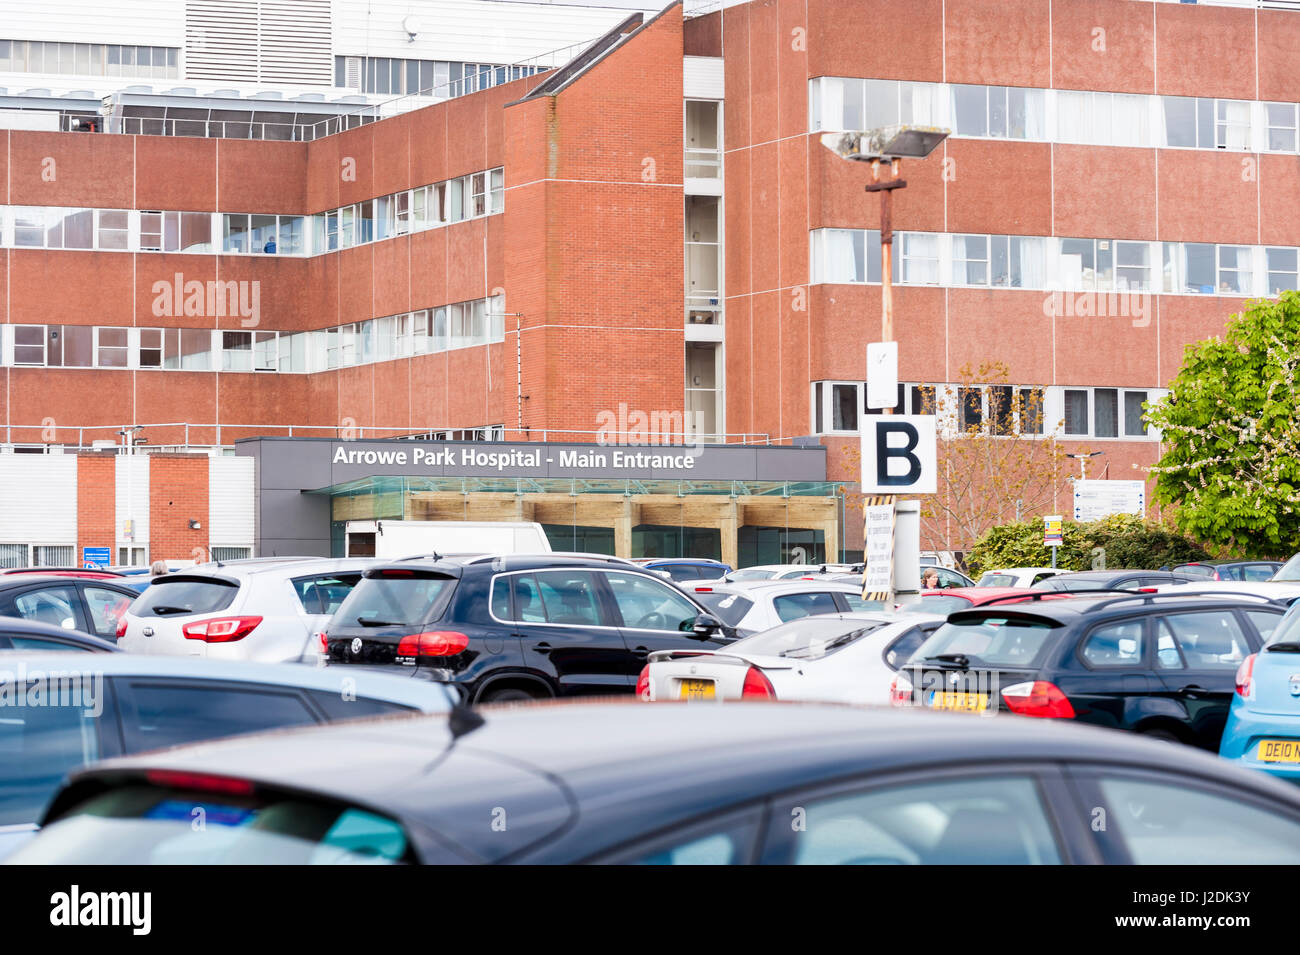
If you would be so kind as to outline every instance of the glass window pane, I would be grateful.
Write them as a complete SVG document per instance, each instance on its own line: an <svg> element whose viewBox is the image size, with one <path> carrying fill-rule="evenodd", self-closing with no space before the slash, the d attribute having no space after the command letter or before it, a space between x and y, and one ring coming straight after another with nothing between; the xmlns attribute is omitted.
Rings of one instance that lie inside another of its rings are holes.
<svg viewBox="0 0 1300 955"><path fill-rule="evenodd" d="M858 428L859 391L857 385L836 384L832 388L832 429L836 431L845 431L856 432Z"/></svg>
<svg viewBox="0 0 1300 955"><path fill-rule="evenodd" d="M1196 131L1196 100L1188 97L1175 97L1165 96L1162 101L1165 124L1165 145L1172 147L1193 147L1197 146Z"/></svg>
<svg viewBox="0 0 1300 955"><path fill-rule="evenodd" d="M955 133L962 136L985 136L989 134L988 125L987 86L953 85L951 89L952 103L952 112L955 122Z"/></svg>
<svg viewBox="0 0 1300 955"><path fill-rule="evenodd" d="M1094 390L1095 418L1094 437L1118 437L1118 391L1114 389L1107 389L1099 388Z"/></svg>
<svg viewBox="0 0 1300 955"><path fill-rule="evenodd" d="M1085 435L1089 433L1089 410L1088 391L1080 389L1065 389L1064 394L1064 433L1072 435Z"/></svg>
<svg viewBox="0 0 1300 955"><path fill-rule="evenodd" d="M1124 391L1124 432L1126 436L1145 436L1149 433L1144 420L1143 406L1147 399L1147 391Z"/></svg>

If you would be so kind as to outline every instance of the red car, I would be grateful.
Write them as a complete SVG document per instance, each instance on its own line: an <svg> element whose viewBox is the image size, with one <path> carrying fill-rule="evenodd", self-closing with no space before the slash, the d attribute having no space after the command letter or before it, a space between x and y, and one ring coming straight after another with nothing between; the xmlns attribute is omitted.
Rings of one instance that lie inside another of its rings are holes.
<svg viewBox="0 0 1300 955"><path fill-rule="evenodd" d="M1044 591L1023 587L970 587L949 589L928 589L921 592L920 598L899 608L905 612L944 614L979 606L996 601L1009 604L1021 602L1042 595ZM1019 600L1005 599L1013 596L1020 596ZM1078 596L1063 593L1059 596Z"/></svg>
<svg viewBox="0 0 1300 955"><path fill-rule="evenodd" d="M124 575L112 571L72 568L24 567L26 568L16 568L0 571L1 575L36 574L55 576L94 579L121 579Z"/></svg>

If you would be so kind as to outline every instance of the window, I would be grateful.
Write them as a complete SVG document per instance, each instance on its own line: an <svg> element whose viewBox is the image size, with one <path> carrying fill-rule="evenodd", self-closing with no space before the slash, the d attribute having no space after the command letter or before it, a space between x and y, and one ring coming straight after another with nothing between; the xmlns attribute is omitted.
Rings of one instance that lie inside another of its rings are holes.
<svg viewBox="0 0 1300 955"><path fill-rule="evenodd" d="M1068 435L1087 435L1089 431L1089 396L1087 390L1077 389L1065 389L1064 394L1064 433Z"/></svg>
<svg viewBox="0 0 1300 955"><path fill-rule="evenodd" d="M295 578L292 582L303 610L309 614L333 614L358 582L361 576L359 572L354 574L332 575L320 575L311 577ZM218 558L214 552L213 559L232 559L224 557Z"/></svg>
<svg viewBox="0 0 1300 955"><path fill-rule="evenodd" d="M759 812L750 811L697 824L616 852L596 860L598 864L638 865L737 865L746 863L749 859L758 826Z"/></svg>
<svg viewBox="0 0 1300 955"><path fill-rule="evenodd" d="M303 699L294 693L200 682L196 679L161 683L129 681L121 716L129 750L147 750L287 726L313 724L318 722ZM120 688L126 681L117 681Z"/></svg>
<svg viewBox="0 0 1300 955"><path fill-rule="evenodd" d="M1144 406L1147 400L1147 393L1143 391L1124 391L1124 436L1147 437L1149 430L1145 420Z"/></svg>
<svg viewBox="0 0 1300 955"><path fill-rule="evenodd" d="M238 592L239 586L217 580L164 577L151 587L139 598L136 613L140 616L145 616L153 612L155 607L182 608L185 614L178 614L169 609L163 616L184 616L217 612L229 606Z"/></svg>
<svg viewBox="0 0 1300 955"><path fill-rule="evenodd" d="M1247 610L1246 614L1253 624L1264 642L1268 641L1282 619L1282 615L1265 611ZM1274 569L1270 565L1255 565L1246 567L1246 580L1270 580ZM1259 567L1261 571L1260 575L1252 575L1253 567ZM1262 576L1262 572L1268 572L1269 576Z"/></svg>
<svg viewBox="0 0 1300 955"><path fill-rule="evenodd" d="M1124 667L1133 668L1141 665L1143 658L1143 622L1138 620L1109 624L1095 629L1086 639L1081 650L1083 658L1093 667Z"/></svg>
<svg viewBox="0 0 1300 955"><path fill-rule="evenodd" d="M96 210L97 224L97 248L104 250L126 250L128 246L128 212L121 210Z"/></svg>
<svg viewBox="0 0 1300 955"><path fill-rule="evenodd" d="M593 575L589 572L570 572L548 571L534 575L547 623L573 625L601 626L600 606ZM520 580L516 585L519 589L526 581ZM517 601L521 591L517 591Z"/></svg>
<svg viewBox="0 0 1300 955"><path fill-rule="evenodd" d="M91 627L95 634L109 640L115 640L118 622L121 616L132 603L134 598L105 588L87 584L83 590L86 605L89 609Z"/></svg>
<svg viewBox="0 0 1300 955"><path fill-rule="evenodd" d="M839 384L831 384L832 431L839 431L856 432L858 428L858 416L859 390L857 385Z"/></svg>
<svg viewBox="0 0 1300 955"><path fill-rule="evenodd" d="M45 326L33 325L15 325L14 330L14 364L19 365L45 365L45 339L46 331Z"/></svg>
<svg viewBox="0 0 1300 955"><path fill-rule="evenodd" d="M1098 388L1094 390L1094 437L1118 437L1118 416L1119 402L1117 389Z"/></svg>
<svg viewBox="0 0 1300 955"><path fill-rule="evenodd" d="M1265 103L1266 149L1270 151L1297 152L1297 103Z"/></svg>
<svg viewBox="0 0 1300 955"><path fill-rule="evenodd" d="M910 284L925 284L936 285L940 283L939 258L939 236L935 234L915 233L901 233L902 261L902 282Z"/></svg>
<svg viewBox="0 0 1300 955"><path fill-rule="evenodd" d="M45 623L65 629L76 629L81 626L77 607L79 603L75 587L70 586L52 586L25 592L15 597L13 601L13 615L26 619Z"/></svg>
<svg viewBox="0 0 1300 955"><path fill-rule="evenodd" d="M115 368L127 368L129 355L128 340L128 329L123 328L100 327L95 329L96 339L96 359L95 363L98 367Z"/></svg>
<svg viewBox="0 0 1300 955"><path fill-rule="evenodd" d="M805 808L803 829L780 836L779 842L792 843L789 862L800 865L923 864L968 865L1014 864L1059 864L1062 860L1035 780L1022 775L979 778L950 778L881 788L825 798L798 799L797 805ZM774 824L789 830L790 813L778 810Z"/></svg>
<svg viewBox="0 0 1300 955"><path fill-rule="evenodd" d="M491 171L491 190L489 211L493 214L504 212L504 168L499 168Z"/></svg>
<svg viewBox="0 0 1300 955"><path fill-rule="evenodd" d="M978 388L958 388L959 427L963 432L972 433L978 431L982 427L983 419L983 399L982 390Z"/></svg>
<svg viewBox="0 0 1300 955"><path fill-rule="evenodd" d="M1172 634L1164 621L1159 621L1157 631L1156 668L1160 670L1173 670L1184 669L1185 665Z"/></svg>
<svg viewBox="0 0 1300 955"><path fill-rule="evenodd" d="M245 253L250 251L250 231L249 214L225 214L223 218L223 252L230 252Z"/></svg>
<svg viewBox="0 0 1300 955"><path fill-rule="evenodd" d="M1234 672L1251 650L1234 615L1230 610L1166 615L1163 619L1178 645L1189 670L1221 670Z"/></svg>
<svg viewBox="0 0 1300 955"><path fill-rule="evenodd" d="M163 329L140 329L139 368L161 368L163 364Z"/></svg>
<svg viewBox="0 0 1300 955"><path fill-rule="evenodd" d="M1152 289L1151 276L1151 247L1149 243L1141 242L1117 241L1115 245L1116 269L1116 290L1121 291L1148 291Z"/></svg>
<svg viewBox="0 0 1300 955"><path fill-rule="evenodd" d="M952 284L958 286L969 285L984 286L989 284L989 237L984 235L955 235L952 241Z"/></svg>
<svg viewBox="0 0 1300 955"><path fill-rule="evenodd" d="M1252 248L1244 246L1222 246L1217 246L1219 263L1218 280L1218 291L1222 294L1250 295L1252 291L1251 266Z"/></svg>
<svg viewBox="0 0 1300 955"><path fill-rule="evenodd" d="M74 545L33 545L32 566L59 567L76 566L75 549Z"/></svg>
<svg viewBox="0 0 1300 955"><path fill-rule="evenodd" d="M0 794L0 826L30 824L38 821L46 804L64 777L73 770L98 760L102 754L98 727L111 721L111 715L106 712L103 720L87 706L45 706L41 707L6 707L6 718L0 722Z"/></svg>
<svg viewBox="0 0 1300 955"><path fill-rule="evenodd" d="M778 596L773 599L773 607L782 623L815 614L838 613L839 609L833 594L828 592L814 592L810 593L801 593Z"/></svg>
<svg viewBox="0 0 1300 955"><path fill-rule="evenodd" d="M143 566L147 564L147 549L143 547L119 546L117 549L118 558L117 563L122 566Z"/></svg>
<svg viewBox="0 0 1300 955"><path fill-rule="evenodd" d="M486 176L482 172L469 177L471 184L470 188L472 208L472 216L476 217L485 215L487 211L486 192Z"/></svg>
<svg viewBox="0 0 1300 955"><path fill-rule="evenodd" d="M1112 243L1106 240L1092 239L1068 239L1060 239L1060 280L1064 288L1087 291L1110 290L1113 286L1113 256Z"/></svg>
<svg viewBox="0 0 1300 955"><path fill-rule="evenodd" d="M678 633L691 631L699 611L695 605L674 590L648 577L632 574L606 573L605 578L619 611L622 626L634 629L667 631Z"/></svg>
<svg viewBox="0 0 1300 955"><path fill-rule="evenodd" d="M90 326L65 326L48 326L47 365L53 367L92 367L94 354L94 328Z"/></svg>
<svg viewBox="0 0 1300 955"><path fill-rule="evenodd" d="M1297 281L1297 249L1269 248L1265 250L1268 275L1268 295L1278 295L1281 291L1295 290L1300 287Z"/></svg>

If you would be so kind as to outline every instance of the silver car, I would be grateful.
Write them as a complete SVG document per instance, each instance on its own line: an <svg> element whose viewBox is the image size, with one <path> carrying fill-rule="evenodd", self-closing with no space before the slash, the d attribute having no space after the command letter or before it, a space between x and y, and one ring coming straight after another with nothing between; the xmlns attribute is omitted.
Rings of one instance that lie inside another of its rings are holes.
<svg viewBox="0 0 1300 955"><path fill-rule="evenodd" d="M374 558L281 558L209 564L155 579L151 586L130 606L119 622L118 646L133 653L266 662L316 662L317 635L359 579L364 569L379 562Z"/></svg>
<svg viewBox="0 0 1300 955"><path fill-rule="evenodd" d="M729 583L701 581L695 584L678 584L742 638L796 619L814 614L874 611L885 609L882 602L862 599L862 585L833 580L827 579L764 580Z"/></svg>

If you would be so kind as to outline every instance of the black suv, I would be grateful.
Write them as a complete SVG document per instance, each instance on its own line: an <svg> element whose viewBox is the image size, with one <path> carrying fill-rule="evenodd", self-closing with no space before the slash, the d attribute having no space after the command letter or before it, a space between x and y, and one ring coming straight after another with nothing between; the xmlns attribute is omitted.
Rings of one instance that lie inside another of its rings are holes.
<svg viewBox="0 0 1300 955"><path fill-rule="evenodd" d="M368 569L327 625L320 642L330 665L408 666L413 674L455 685L470 702L634 692L637 676L652 650L713 649L735 639L735 634L704 607L658 575L623 560L587 556L515 555L451 559L410 559Z"/></svg>
<svg viewBox="0 0 1300 955"><path fill-rule="evenodd" d="M1267 640L1287 608L1266 598L1241 599L1215 594L1167 592L1126 596L1033 599L1008 605L990 604L949 614L947 623L921 645L898 674L891 697L895 705L916 705L983 713L1009 712L1029 716L1068 718L1217 750L1233 695L1237 668Z"/></svg>
<svg viewBox="0 0 1300 955"><path fill-rule="evenodd" d="M1205 579L1204 575L1198 577L1191 573L1151 570L1106 570L1066 572L1044 579L1032 585L1032 590L1079 592L1113 590L1138 590L1151 589L1161 586L1189 583Z"/></svg>

